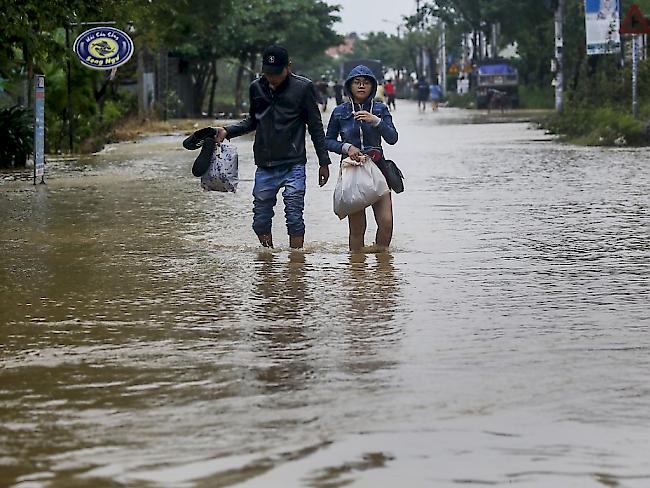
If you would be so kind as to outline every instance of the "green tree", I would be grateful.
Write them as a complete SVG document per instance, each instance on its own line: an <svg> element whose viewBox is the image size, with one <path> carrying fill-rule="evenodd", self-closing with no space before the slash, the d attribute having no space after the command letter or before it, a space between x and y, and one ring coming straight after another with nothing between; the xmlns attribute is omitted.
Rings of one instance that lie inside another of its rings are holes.
<svg viewBox="0 0 650 488"><path fill-rule="evenodd" d="M54 37L68 22L86 18L101 19L106 13L114 11L114 1L94 2L83 0L51 0L47 2L32 0L1 0L0 9L3 13L0 17L0 76L11 78L18 76L26 76L29 84L28 96L31 97L31 85L35 69L42 71L42 65L49 60L60 60L65 55L65 46Z"/></svg>
<svg viewBox="0 0 650 488"><path fill-rule="evenodd" d="M176 55L185 59L188 63L194 94L194 105L189 109L192 116L201 116L206 95L209 99L208 115L213 115L215 93L218 80L217 69L218 62L225 54L222 45L224 41L232 32L232 18L235 11L235 2L231 0L183 0L181 3L165 2L164 8L149 9L140 20L145 22L147 32L157 32L157 37L148 38L149 45L164 45ZM150 23L154 19L154 26ZM162 30L161 25L166 26Z"/></svg>
<svg viewBox="0 0 650 488"><path fill-rule="evenodd" d="M292 60L299 63L307 62L313 58L319 57L326 48L340 43L342 39L335 32L331 26L339 19L337 14L339 6L332 6L320 0L286 0L270 2L266 0L253 0L246 2L239 2L235 5L229 24L225 42L229 54L238 61L235 91L235 103L240 108L243 100L243 81L246 70L251 75L257 71L257 62L262 51L268 44L279 43L288 47Z"/></svg>
<svg viewBox="0 0 650 488"><path fill-rule="evenodd" d="M370 59L378 59L382 61L385 66L395 69L405 69L411 71L415 71L415 50L411 50L410 47L415 44L414 39L415 32L407 32L405 37L401 38L381 32L377 33L371 32L364 38L359 40L356 44L354 53L355 57L362 57Z"/></svg>

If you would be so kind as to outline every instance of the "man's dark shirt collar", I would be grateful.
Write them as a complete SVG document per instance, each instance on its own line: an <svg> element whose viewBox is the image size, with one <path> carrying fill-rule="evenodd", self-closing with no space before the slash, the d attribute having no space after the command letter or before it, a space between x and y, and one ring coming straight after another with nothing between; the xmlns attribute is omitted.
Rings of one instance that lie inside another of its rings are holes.
<svg viewBox="0 0 650 488"><path fill-rule="evenodd" d="M274 90L272 90L268 81L263 75L261 78L260 83L268 93L275 94L280 93L286 89L290 81L289 81L292 76L292 74L290 71L287 76L283 82Z"/></svg>

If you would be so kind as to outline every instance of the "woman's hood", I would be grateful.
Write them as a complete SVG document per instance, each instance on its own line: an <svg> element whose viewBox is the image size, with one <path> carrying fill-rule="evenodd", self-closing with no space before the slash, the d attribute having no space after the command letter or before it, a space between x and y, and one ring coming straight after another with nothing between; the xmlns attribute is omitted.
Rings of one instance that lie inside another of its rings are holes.
<svg viewBox="0 0 650 488"><path fill-rule="evenodd" d="M367 66L363 65L358 65L350 71L344 85L345 87L345 93L347 97L352 97L350 86L352 81L355 77L362 76L367 77L371 79L372 86L369 98L370 101L376 96L378 83L376 78L373 72Z"/></svg>

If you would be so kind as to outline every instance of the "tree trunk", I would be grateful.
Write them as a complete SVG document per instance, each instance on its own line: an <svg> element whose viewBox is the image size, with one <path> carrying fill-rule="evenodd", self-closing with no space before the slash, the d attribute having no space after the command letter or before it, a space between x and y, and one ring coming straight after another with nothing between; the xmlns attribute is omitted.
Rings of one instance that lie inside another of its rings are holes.
<svg viewBox="0 0 650 488"><path fill-rule="evenodd" d="M216 87L218 82L217 61L216 59L211 62L212 66L212 75L210 93L208 108L208 116L213 118L214 114L214 103L216 91Z"/></svg>
<svg viewBox="0 0 650 488"><path fill-rule="evenodd" d="M250 61L250 70L249 77L251 84L254 79L255 79L256 73L257 56L255 54L251 54Z"/></svg>
<svg viewBox="0 0 650 488"><path fill-rule="evenodd" d="M29 48L26 42L23 45L23 57L26 67L26 74L27 78L26 82L27 92L25 95L26 102L26 106L32 108L33 106L33 83L34 71L33 62Z"/></svg>
<svg viewBox="0 0 650 488"><path fill-rule="evenodd" d="M235 88L235 109L241 112L242 108L243 100L243 86L244 67L241 58L239 61L240 63L237 69Z"/></svg>
<svg viewBox="0 0 650 488"><path fill-rule="evenodd" d="M106 74L101 86L98 89L96 80L93 80L93 87L94 97L97 104L103 106L105 98L109 90L112 81L110 78L110 72Z"/></svg>
<svg viewBox="0 0 650 488"><path fill-rule="evenodd" d="M193 100L192 115L199 118L202 114L203 104L211 74L211 67L209 62L207 65L204 63L198 63L195 68L195 74L193 78L193 91L195 95Z"/></svg>
<svg viewBox="0 0 650 488"><path fill-rule="evenodd" d="M433 49L429 48L426 52L427 52L427 56L429 60L429 65L430 69L429 76L429 82L431 83L435 82L435 79L438 67L437 64L437 60Z"/></svg>
<svg viewBox="0 0 650 488"><path fill-rule="evenodd" d="M419 64L417 58L417 47L412 44L408 46L408 52L410 60L412 64L415 68L417 78L420 79L421 75L421 73L419 69Z"/></svg>

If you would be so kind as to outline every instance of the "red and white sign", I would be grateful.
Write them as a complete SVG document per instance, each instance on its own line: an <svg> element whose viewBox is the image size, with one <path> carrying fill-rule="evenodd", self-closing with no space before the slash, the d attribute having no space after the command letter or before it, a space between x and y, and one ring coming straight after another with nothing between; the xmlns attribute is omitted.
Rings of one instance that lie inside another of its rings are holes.
<svg viewBox="0 0 650 488"><path fill-rule="evenodd" d="M640 9L636 4L633 4L627 13L620 29L620 33L625 34L650 34L650 26L648 25L648 21Z"/></svg>

